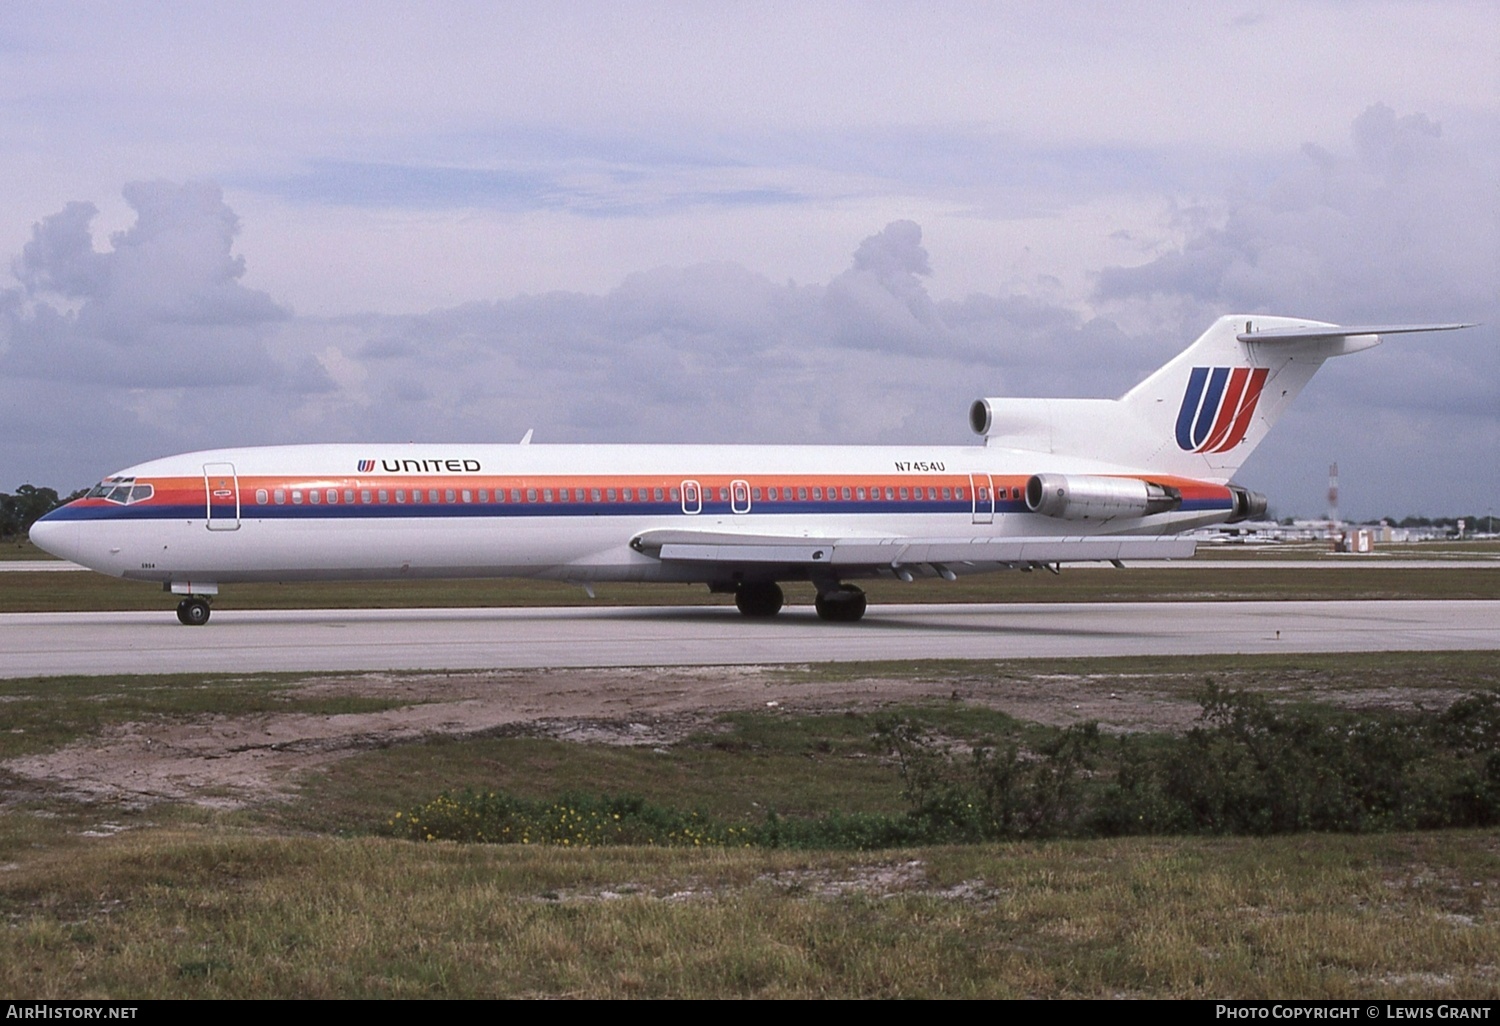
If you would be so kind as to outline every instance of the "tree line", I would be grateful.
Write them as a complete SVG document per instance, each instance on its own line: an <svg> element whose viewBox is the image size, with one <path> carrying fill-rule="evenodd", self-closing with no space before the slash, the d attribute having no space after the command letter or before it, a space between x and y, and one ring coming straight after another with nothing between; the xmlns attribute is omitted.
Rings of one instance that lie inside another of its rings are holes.
<svg viewBox="0 0 1500 1026"><path fill-rule="evenodd" d="M30 484L23 484L12 494L0 492L0 539L12 539L25 536L35 521L52 510L84 495L88 489L82 489L61 498L56 490L49 487L36 487Z"/></svg>

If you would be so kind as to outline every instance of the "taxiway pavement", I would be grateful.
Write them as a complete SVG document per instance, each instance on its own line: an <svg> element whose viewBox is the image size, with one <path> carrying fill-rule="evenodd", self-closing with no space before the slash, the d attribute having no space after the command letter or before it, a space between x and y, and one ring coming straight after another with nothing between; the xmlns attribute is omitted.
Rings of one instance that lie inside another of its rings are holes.
<svg viewBox="0 0 1500 1026"><path fill-rule="evenodd" d="M1094 656L1500 649L1500 601L1287 602L874 605L858 624L823 624L809 607L790 607L772 621L746 620L731 607L601 607L366 610L216 611L207 627L182 627L170 609L153 612L22 613L0 615L0 677L197 672L267 672L699 665L947 658L989 659Z"/></svg>

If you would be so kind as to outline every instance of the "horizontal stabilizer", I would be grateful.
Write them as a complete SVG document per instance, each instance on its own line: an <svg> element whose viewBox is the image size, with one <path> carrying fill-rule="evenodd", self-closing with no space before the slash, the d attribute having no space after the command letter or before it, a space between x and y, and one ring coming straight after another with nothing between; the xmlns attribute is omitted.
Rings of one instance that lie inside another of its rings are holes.
<svg viewBox="0 0 1500 1026"><path fill-rule="evenodd" d="M1239 342L1266 342L1329 339L1361 336L1446 331L1469 328L1476 325L1467 323L1448 323L1444 324L1342 326L1325 325L1313 327L1275 328L1242 332L1236 336Z"/></svg>

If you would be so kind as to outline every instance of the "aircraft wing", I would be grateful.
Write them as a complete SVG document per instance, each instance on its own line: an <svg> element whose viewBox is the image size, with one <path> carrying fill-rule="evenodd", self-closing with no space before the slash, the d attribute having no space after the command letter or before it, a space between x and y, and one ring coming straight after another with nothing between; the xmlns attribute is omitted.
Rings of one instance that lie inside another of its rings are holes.
<svg viewBox="0 0 1500 1026"><path fill-rule="evenodd" d="M1022 566L1070 562L1187 558L1195 554L1196 541L1180 537L1100 536L1052 537L810 537L666 529L645 531L632 540L632 548L666 562L741 564L825 565L847 569L857 567L898 569L903 566L986 563Z"/></svg>

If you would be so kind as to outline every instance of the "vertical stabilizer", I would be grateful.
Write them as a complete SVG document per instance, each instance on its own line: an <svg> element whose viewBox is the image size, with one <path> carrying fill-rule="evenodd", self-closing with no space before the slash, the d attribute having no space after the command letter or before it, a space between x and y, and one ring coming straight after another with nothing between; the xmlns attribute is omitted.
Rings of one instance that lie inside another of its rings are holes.
<svg viewBox="0 0 1500 1026"><path fill-rule="evenodd" d="M1229 480L1327 358L1379 344L1378 335L1323 335L1256 338L1262 331L1341 331L1335 324L1268 316L1229 316L1221 318L1188 348L1118 400L1127 418L1145 425L1154 445L1149 453L1142 453L1142 466L1210 480Z"/></svg>
<svg viewBox="0 0 1500 1026"><path fill-rule="evenodd" d="M1005 398L978 399L971 409L971 424L993 446L1090 458L1134 469L1215 481L1228 481L1326 359L1377 346L1381 334L1449 330L1468 326L1460 324L1347 327L1303 319L1258 315L1233 315L1220 318L1189 347L1118 400Z"/></svg>

